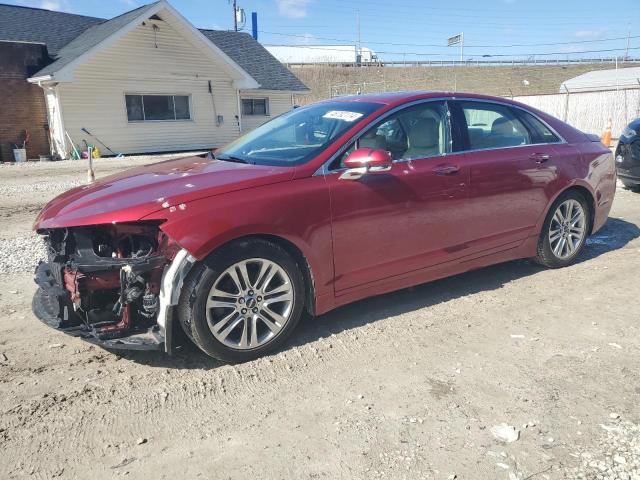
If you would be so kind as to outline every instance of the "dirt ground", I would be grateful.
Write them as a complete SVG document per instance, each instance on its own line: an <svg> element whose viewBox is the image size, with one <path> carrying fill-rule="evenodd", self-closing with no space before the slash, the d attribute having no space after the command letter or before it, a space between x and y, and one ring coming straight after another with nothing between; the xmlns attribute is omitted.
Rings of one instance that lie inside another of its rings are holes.
<svg viewBox="0 0 640 480"><path fill-rule="evenodd" d="M34 318L29 307L35 287L29 272L0 275L0 478L74 478L241 479L483 479L640 478L640 302L638 276L640 261L640 194L619 188L609 222L590 242L577 265L561 270L545 270L526 260L507 263L360 302L303 323L283 352L238 366L220 364L187 345L172 358L161 353L112 353L51 330ZM83 164L67 163L0 167L0 242L30 235L32 220L47 200L86 178ZM500 442L490 430L503 423L516 428L520 437L511 443ZM98 161L99 175L151 159Z"/></svg>

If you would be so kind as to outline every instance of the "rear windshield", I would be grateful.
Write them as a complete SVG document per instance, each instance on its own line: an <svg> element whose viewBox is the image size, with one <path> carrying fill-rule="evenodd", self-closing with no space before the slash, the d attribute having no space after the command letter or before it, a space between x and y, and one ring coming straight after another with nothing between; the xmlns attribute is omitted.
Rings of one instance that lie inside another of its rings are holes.
<svg viewBox="0 0 640 480"><path fill-rule="evenodd" d="M345 102L335 101L315 104L299 108L277 117L216 151L216 158L224 160L240 161L253 164L281 166L302 164L314 158L350 128L376 110L382 108L382 104L361 102Z"/></svg>

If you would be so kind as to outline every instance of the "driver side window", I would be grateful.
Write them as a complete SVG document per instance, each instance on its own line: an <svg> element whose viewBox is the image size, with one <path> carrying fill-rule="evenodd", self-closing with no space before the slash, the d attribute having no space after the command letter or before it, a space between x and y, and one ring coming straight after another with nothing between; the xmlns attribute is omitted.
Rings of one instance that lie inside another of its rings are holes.
<svg viewBox="0 0 640 480"><path fill-rule="evenodd" d="M406 108L391 115L367 130L338 157L334 161L330 166L330 170L344 168L344 161L355 148L370 148L386 150L390 152L394 161L428 158L442 155L450 151L450 138L446 102L438 101L436 102L426 102Z"/></svg>

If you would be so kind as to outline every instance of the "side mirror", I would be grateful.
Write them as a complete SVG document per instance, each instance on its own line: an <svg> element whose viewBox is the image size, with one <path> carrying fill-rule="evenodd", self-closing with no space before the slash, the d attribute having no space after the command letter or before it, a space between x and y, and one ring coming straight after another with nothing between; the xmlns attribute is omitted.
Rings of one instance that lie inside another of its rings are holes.
<svg viewBox="0 0 640 480"><path fill-rule="evenodd" d="M347 170L340 175L340 179L344 179L353 180L361 178L365 173L374 173L388 171L392 168L392 156L390 152L380 149L364 148L360 148L355 150L345 159L344 163Z"/></svg>

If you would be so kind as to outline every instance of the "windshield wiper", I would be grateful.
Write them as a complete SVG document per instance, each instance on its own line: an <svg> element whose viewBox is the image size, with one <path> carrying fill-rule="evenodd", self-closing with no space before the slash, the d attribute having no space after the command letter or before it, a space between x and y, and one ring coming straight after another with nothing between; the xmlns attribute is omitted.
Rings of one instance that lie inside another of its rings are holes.
<svg viewBox="0 0 640 480"><path fill-rule="evenodd" d="M227 161L232 162L239 163L250 164L253 163L245 159L239 157L226 155L217 155L213 157L217 160Z"/></svg>

